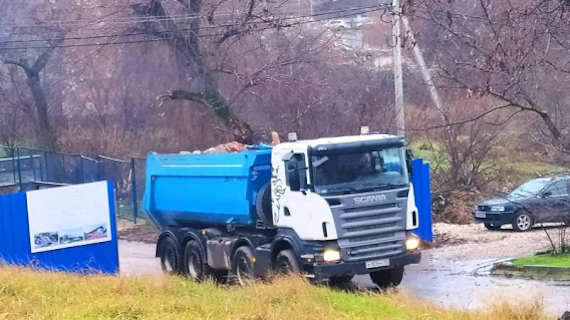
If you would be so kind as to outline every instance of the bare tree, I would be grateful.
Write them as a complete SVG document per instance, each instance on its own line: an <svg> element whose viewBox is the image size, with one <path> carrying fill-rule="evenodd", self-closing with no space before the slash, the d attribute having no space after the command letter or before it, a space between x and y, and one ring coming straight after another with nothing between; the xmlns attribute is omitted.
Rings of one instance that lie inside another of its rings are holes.
<svg viewBox="0 0 570 320"><path fill-rule="evenodd" d="M533 0L519 1L515 3L480 0L476 2L428 0L408 7L408 13L414 16L416 24L420 26L420 33L433 40L428 50L432 58L437 61L439 80L439 85L450 90L461 90L469 97L488 96L495 100L480 116L499 110L507 110L513 116L522 112L536 115L542 122L543 133L549 138L549 143L565 153L570 152L570 141L568 135L563 133L563 123L557 115L551 97L563 95L568 102L568 86L570 82L570 54L570 8L565 1L550 0L546 1ZM563 108L568 109L566 102Z"/></svg>
<svg viewBox="0 0 570 320"><path fill-rule="evenodd" d="M38 56L32 60L22 57L15 59L6 57L3 61L4 64L14 65L22 69L26 77L26 83L30 91L33 98L39 130L39 139L42 146L48 150L52 151L57 149L57 136L50 122L48 112L48 102L45 90L42 84L40 75L44 70L55 49L63 40L49 41L50 46Z"/></svg>
<svg viewBox="0 0 570 320"><path fill-rule="evenodd" d="M200 40L200 23L203 7L203 0L179 1L179 11L191 17L180 27L171 16L160 0L152 0L145 4L139 4L132 6L137 16L156 18L140 23L139 29L149 34L165 40L168 44L179 56L188 70L188 77L193 80L189 88L173 89L168 94L161 96L165 99L176 100L189 100L200 104L212 110L219 118L223 120L226 126L231 129L235 138L245 142L252 142L252 130L248 124L240 120L232 111L227 100L222 93L202 51ZM233 35L240 32L236 30L230 30L218 41L222 42ZM253 12L254 1L249 1L249 8L248 13L244 19L249 20Z"/></svg>

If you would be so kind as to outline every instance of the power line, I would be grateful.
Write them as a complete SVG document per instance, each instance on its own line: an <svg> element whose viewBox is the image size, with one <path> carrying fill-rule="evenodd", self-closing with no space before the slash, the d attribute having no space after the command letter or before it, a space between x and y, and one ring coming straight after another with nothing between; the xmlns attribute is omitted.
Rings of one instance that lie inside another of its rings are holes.
<svg viewBox="0 0 570 320"><path fill-rule="evenodd" d="M258 24L263 23L269 26L258 28L254 28L246 31L248 32L257 31L262 31L270 29L290 27L305 24L347 17L356 15L384 10L390 5L377 6L355 8L347 9L354 12L346 14L305 21L296 21L288 24L278 25L271 25L271 23L280 22L284 20L288 20L305 18L317 16L330 15L332 12L323 13L303 16L282 18L269 20L262 22L252 22L249 24ZM0 50L40 49L51 48L58 48L79 47L124 44L161 41L166 39L159 38L157 39L141 39L117 41L113 42L99 43L66 44L51 46L29 46L7 47L0 47ZM82 40L104 38L113 38L125 36L148 35L144 32L137 32L135 33L129 33L105 35L98 35L82 37L65 37L48 39L18 40L13 40L0 42L0 45L11 43L32 43L40 41L73 40ZM217 32L219 33L202 34L196 35L199 37L214 37L227 35L225 32ZM161 32L166 34L170 33L184 31L193 31L190 29L180 29L176 30L166 30ZM227 24L219 27L238 27L244 24ZM348 11L346 10L336 10L336 13ZM200 30L210 28L200 28ZM368 10L361 10L369 8Z"/></svg>
<svg viewBox="0 0 570 320"><path fill-rule="evenodd" d="M84 26L96 24L106 24L110 25L121 24L130 24L144 22L164 21L165 20L177 21L192 20L199 18L215 18L234 15L236 12L226 12L213 15L190 14L180 15L173 15L166 17L157 16L139 17L132 17L122 20L97 20L92 22L82 23L75 23L83 20L59 21L54 21L29 25L5 24L0 24L0 27L5 26L9 26L13 28L45 28L51 26ZM340 12L353 10L366 9L383 6L383 4L378 5L357 7L338 9L311 15L299 16L284 17L281 19L293 19L302 17L319 16Z"/></svg>
<svg viewBox="0 0 570 320"><path fill-rule="evenodd" d="M264 23L269 24L275 22L298 19L309 18L330 15L330 14L341 13L349 11L355 11L382 7L382 5L375 5L373 6L366 6L332 10L315 14L296 16L274 17L267 20L261 19L261 21L251 21L239 24L239 25L243 25ZM16 40L10 40L0 41L0 44L15 43L42 42L68 40L96 39L98 38L128 36L146 34L143 32L137 32L135 33L128 33L105 35L100 35L80 37L81 36L73 37L65 37L42 39ZM222 24L214 26L202 26L197 30L210 29L219 29L225 27L234 27L238 25L236 22L231 24ZM170 17L164 17L155 16L151 17L143 17L150 20L144 22L156 22L160 21L171 20ZM177 30L180 31L193 31L188 29ZM135 24L139 22L134 20Z"/></svg>

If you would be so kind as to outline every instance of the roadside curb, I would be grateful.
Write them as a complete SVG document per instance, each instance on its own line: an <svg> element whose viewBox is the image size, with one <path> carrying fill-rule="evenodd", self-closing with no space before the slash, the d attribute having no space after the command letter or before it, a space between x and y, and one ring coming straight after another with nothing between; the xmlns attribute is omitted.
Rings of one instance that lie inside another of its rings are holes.
<svg viewBox="0 0 570 320"><path fill-rule="evenodd" d="M532 265L516 266L512 263L513 259L494 263L491 269L491 275L496 275L508 277L513 277L537 280L551 280L569 282L570 284L570 267L556 267L540 265Z"/></svg>

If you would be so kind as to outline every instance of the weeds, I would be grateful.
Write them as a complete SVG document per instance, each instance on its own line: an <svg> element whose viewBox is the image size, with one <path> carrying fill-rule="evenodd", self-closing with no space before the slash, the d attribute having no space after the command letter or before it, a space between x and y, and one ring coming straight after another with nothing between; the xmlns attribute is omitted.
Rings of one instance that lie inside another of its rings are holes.
<svg viewBox="0 0 570 320"><path fill-rule="evenodd" d="M546 319L540 303L512 306L507 303L497 304L480 313L448 310L431 305L399 292L375 293L367 292L353 293L312 285L300 277L279 278L269 283L256 283L243 287L218 285L211 281L198 284L179 277L116 277L99 275L83 276L45 272L35 272L25 269L4 266L0 271L0 319L213 319L321 319L325 320L340 319L530 319Z"/></svg>

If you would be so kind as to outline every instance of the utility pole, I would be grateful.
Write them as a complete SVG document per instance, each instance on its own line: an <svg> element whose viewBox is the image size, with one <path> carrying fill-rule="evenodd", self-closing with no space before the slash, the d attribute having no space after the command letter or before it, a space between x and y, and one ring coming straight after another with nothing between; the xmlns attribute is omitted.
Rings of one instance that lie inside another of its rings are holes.
<svg viewBox="0 0 570 320"><path fill-rule="evenodd" d="M443 115L445 115L441 101L436 87L431 77L430 71L427 67L426 63L419 45L416 41L415 36L412 29L408 19L406 16L402 16L401 20L408 38L413 45L413 50L415 57L417 63L420 68L421 73L424 81L428 87L429 92L433 103L437 110ZM443 121L448 120L444 118Z"/></svg>
<svg viewBox="0 0 570 320"><path fill-rule="evenodd" d="M400 136L405 136L405 121L404 104L403 87L402 64L402 45L400 16L401 12L401 7L400 0L392 0L392 34L393 56L393 66L395 90L395 106L396 116L397 134Z"/></svg>

